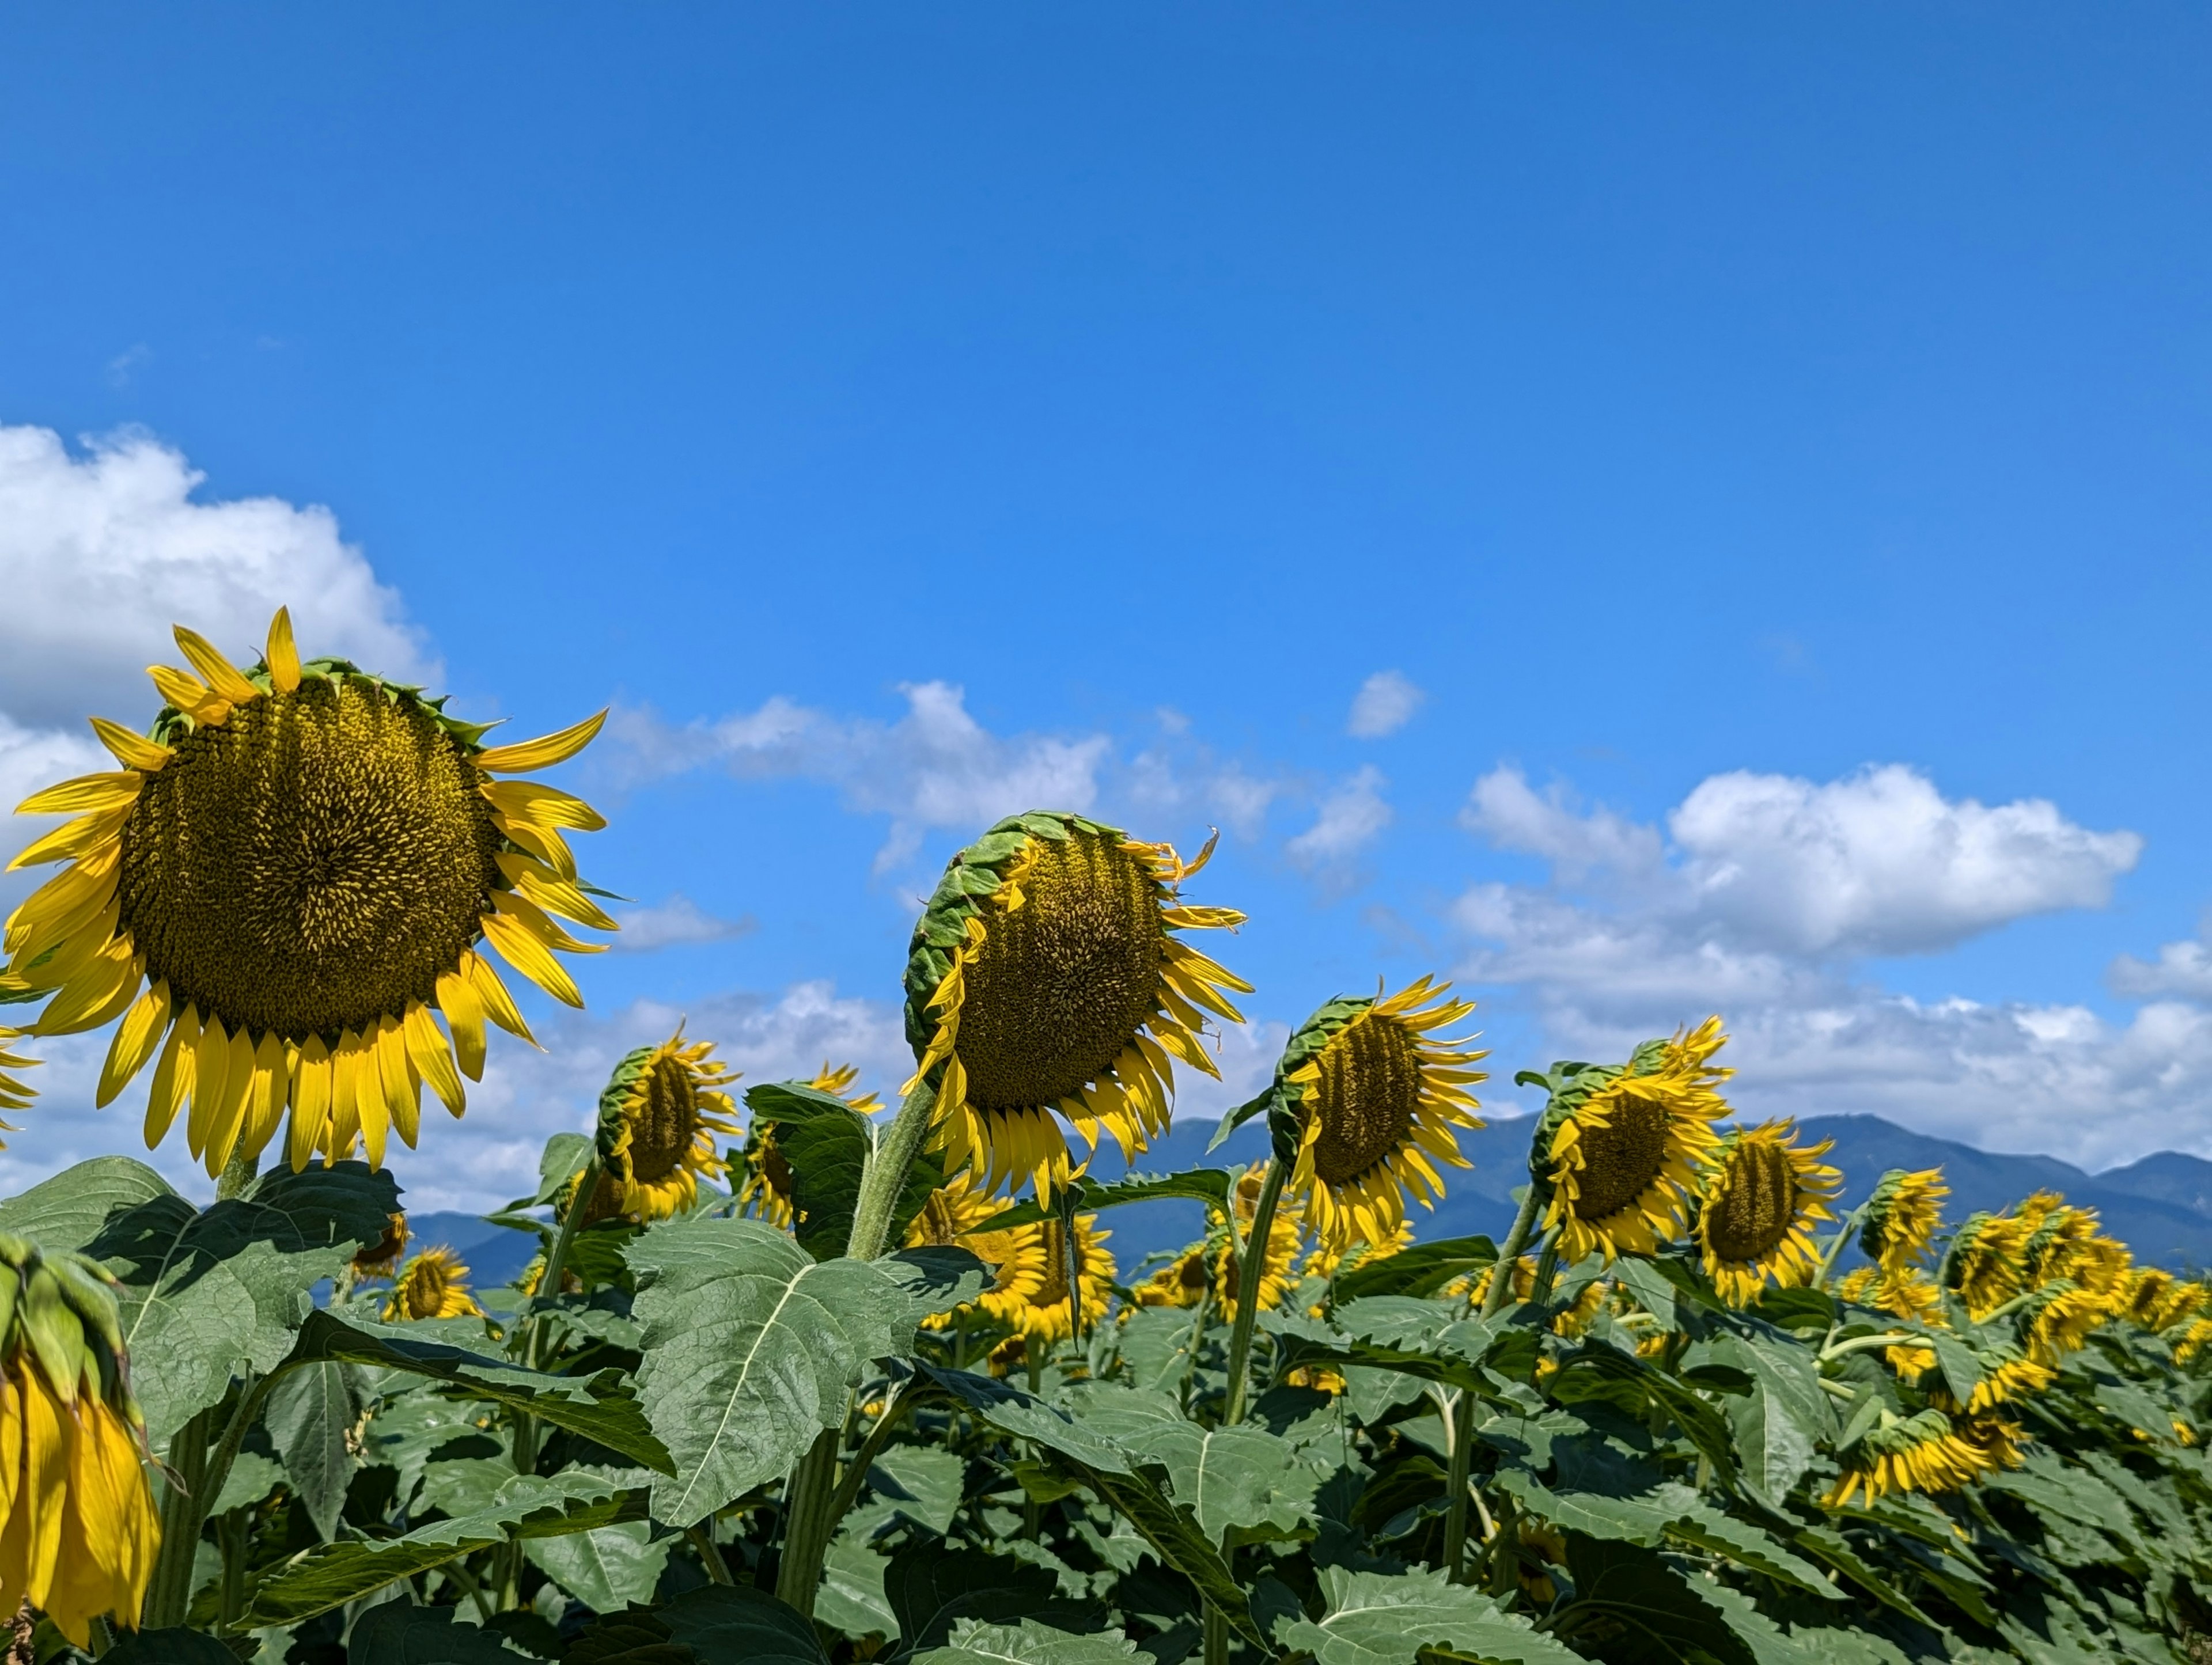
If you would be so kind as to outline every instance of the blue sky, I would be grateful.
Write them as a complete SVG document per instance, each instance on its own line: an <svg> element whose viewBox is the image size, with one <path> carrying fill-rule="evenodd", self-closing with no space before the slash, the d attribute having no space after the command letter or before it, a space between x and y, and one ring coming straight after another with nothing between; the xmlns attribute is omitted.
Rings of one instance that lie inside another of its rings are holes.
<svg viewBox="0 0 2212 1665"><path fill-rule="evenodd" d="M542 729L611 702L617 729L573 775L613 816L587 871L640 903L640 943L587 968L592 1012L516 1057L418 1180L446 1200L495 1200L618 1051L680 1010L761 1073L840 1048L896 1085L895 986L915 891L991 816L1045 793L1190 847L1222 824L1223 854L1195 890L1254 915L1227 957L1256 983L1254 1031L1224 1042L1231 1088L1262 1070L1281 1028L1334 992L1441 968L1473 982L1502 1073L1727 1012L1751 1111L1873 1110L1979 1144L2110 1164L2166 1145L2212 1153L2212 962L2197 933L2212 890L2203 751L2212 119L2197 84L2212 19L2181 6L1649 9L1413 6L1071 9L70 8L11 16L0 57L0 786L27 791L70 757L82 710L137 718L171 616L248 645L275 599L292 600L308 638L435 671L465 710ZM135 1112L92 1115L69 1047L0 1178L135 1141Z"/></svg>

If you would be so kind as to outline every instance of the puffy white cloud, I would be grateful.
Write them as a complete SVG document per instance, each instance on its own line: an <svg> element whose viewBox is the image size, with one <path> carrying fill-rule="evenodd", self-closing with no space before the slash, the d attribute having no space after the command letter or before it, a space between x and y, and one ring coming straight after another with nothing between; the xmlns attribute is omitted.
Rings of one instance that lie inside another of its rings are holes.
<svg viewBox="0 0 2212 1665"><path fill-rule="evenodd" d="M1350 709L1346 732L1355 738L1382 738L1397 731L1411 719L1425 697L1424 692L1399 671L1386 669L1369 676L1357 692Z"/></svg>
<svg viewBox="0 0 2212 1665"><path fill-rule="evenodd" d="M2115 993L2126 996L2148 999L2164 995L2212 1004L2212 952L2202 939L2162 944L2155 962L2147 963L2129 954L2118 957L2107 971L2108 982Z"/></svg>
<svg viewBox="0 0 2212 1665"><path fill-rule="evenodd" d="M2101 905L2142 849L2134 834L2084 830L2042 799L1994 805L1945 799L1923 775L1889 767L1824 784L1737 772L1703 781L1657 827L1577 805L1563 787L1538 794L1516 770L1499 769L1478 782L1462 821L1498 846L1546 859L1549 884L1474 884L1454 901L1449 917L1468 941L1459 975L1517 991L1560 1056L1617 1057L1637 1041L1720 1011L1730 1023L1735 1102L1751 1115L1869 1112L1987 1148L2051 1152L2094 1167L2177 1144L2212 1152L2212 1014L2161 1000L2114 1024L2083 1006L1912 1000L1867 981L1857 963L1870 955L1938 951L2014 920L2063 908ZM2136 994L2212 994L2212 963L2197 945L2173 945L2154 967L2124 960L2112 974L2115 987Z"/></svg>
<svg viewBox="0 0 2212 1665"><path fill-rule="evenodd" d="M734 940L752 933L758 923L750 914L733 920L711 915L682 893L672 893L662 902L653 906L615 909L614 915L622 929L608 945L618 952L648 952L672 946Z"/></svg>
<svg viewBox="0 0 2212 1665"><path fill-rule="evenodd" d="M434 671L419 635L405 624L397 592L380 585L359 550L343 542L331 511L265 497L211 502L195 501L204 477L177 450L140 433L110 435L74 456L55 432L33 426L0 427L0 710L28 727L76 726L90 707L135 724L154 708L145 665L179 662L168 629L173 622L187 623L234 654L257 655L275 607L289 604L305 650L352 657L394 676L420 680Z"/></svg>
<svg viewBox="0 0 2212 1665"><path fill-rule="evenodd" d="M1285 849L1294 863L1310 872L1340 868L1389 826L1394 813L1382 793L1388 781L1375 766L1365 765L1322 799L1313 825L1288 841Z"/></svg>

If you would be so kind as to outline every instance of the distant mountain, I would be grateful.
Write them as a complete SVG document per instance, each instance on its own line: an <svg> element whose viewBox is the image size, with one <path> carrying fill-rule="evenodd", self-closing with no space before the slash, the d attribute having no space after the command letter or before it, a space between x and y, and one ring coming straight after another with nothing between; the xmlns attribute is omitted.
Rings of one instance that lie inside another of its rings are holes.
<svg viewBox="0 0 2212 1665"><path fill-rule="evenodd" d="M470 1269L470 1284L477 1290L504 1285L520 1273L538 1251L538 1239L531 1234L490 1224L482 1218L453 1211L410 1214L410 1252L439 1244L453 1249Z"/></svg>

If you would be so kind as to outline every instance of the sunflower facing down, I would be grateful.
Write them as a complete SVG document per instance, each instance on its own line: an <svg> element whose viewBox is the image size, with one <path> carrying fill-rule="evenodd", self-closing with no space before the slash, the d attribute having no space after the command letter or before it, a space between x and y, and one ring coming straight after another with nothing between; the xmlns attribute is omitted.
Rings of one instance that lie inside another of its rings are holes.
<svg viewBox="0 0 2212 1665"><path fill-rule="evenodd" d="M1278 1079L1299 1121L1299 1145L1289 1188L1305 1198L1307 1223L1326 1247L1340 1254L1352 1243L1391 1243L1405 1224L1408 1194L1431 1208L1444 1191L1437 1166L1471 1166L1459 1151L1455 1131L1481 1127L1470 1087L1488 1077L1473 1066L1488 1054L1431 1032L1460 1021L1474 1009L1425 976L1387 999L1339 998L1319 1009L1292 1037L1278 1067Z"/></svg>
<svg viewBox="0 0 2212 1665"><path fill-rule="evenodd" d="M914 933L905 978L907 1034L919 1060L914 1081L936 1083L933 1145L944 1152L947 1173L973 1170L987 1192L1035 1182L1041 1201L1069 1175L1069 1152L1057 1117L1066 1116L1095 1149L1103 1127L1129 1156L1168 1127L1175 1060L1218 1075L1200 1042L1209 1018L1243 1021L1223 991L1249 992L1249 986L1187 944L1179 933L1238 926L1245 916L1231 909L1183 906L1177 888L1210 859L1212 841L1188 865L1167 845L1135 842L1118 829L1069 813L1035 812L1004 820L951 860Z"/></svg>
<svg viewBox="0 0 2212 1665"><path fill-rule="evenodd" d="M131 1389L112 1278L94 1261L73 1255L46 1255L24 1238L0 1235L0 1603L12 1615L26 1602L41 1610L78 1649L90 1646L92 1619L105 1613L125 1628L136 1629L160 1544L160 1525L143 1461L147 1459L145 1427Z"/></svg>
<svg viewBox="0 0 2212 1665"><path fill-rule="evenodd" d="M1202 1242L1189 1245L1169 1262L1156 1270L1132 1290L1138 1306L1192 1309L1206 1299L1213 1283L1213 1274L1208 1265L1208 1244Z"/></svg>
<svg viewBox="0 0 2212 1665"><path fill-rule="evenodd" d="M1818 1161L1832 1148L1832 1140L1801 1149L1790 1123L1772 1121L1730 1134L1721 1144L1704 1192L1695 1231L1705 1272L1724 1300L1733 1306L1748 1305L1771 1279L1787 1286L1802 1282L1820 1267L1811 1230L1815 1222L1835 1219L1828 1206L1842 1180L1838 1171Z"/></svg>
<svg viewBox="0 0 2212 1665"><path fill-rule="evenodd" d="M777 1145L775 1123L757 1120L748 1135L743 1153L744 1175L738 1191L740 1205L753 1217L789 1231L794 1224L793 1176L787 1161ZM848 1091L859 1074L856 1066L832 1066L825 1060L817 1075L806 1084L811 1089L842 1098L857 1113L870 1117L881 1109L880 1100L872 1093L856 1095Z"/></svg>
<svg viewBox="0 0 2212 1665"><path fill-rule="evenodd" d="M1868 1431L1849 1455L1843 1473L1823 1503L1830 1509L1847 1507L1856 1495L1870 1504L1889 1492L1934 1493L1958 1490L1983 1474L2017 1464L2017 1453L2008 1425L1954 1422L1951 1416L1932 1407L1905 1418L1884 1410L1878 1425Z"/></svg>
<svg viewBox="0 0 2212 1665"><path fill-rule="evenodd" d="M8 1073L11 1070L34 1067L40 1060L16 1054L10 1050L11 1044L20 1038L21 1031L0 1025L0 1111L14 1111L27 1108L34 1097L33 1091L20 1079ZM9 1124L0 1121L0 1130L15 1131Z"/></svg>
<svg viewBox="0 0 2212 1665"><path fill-rule="evenodd" d="M410 1236L404 1211L392 1212L384 1232L376 1242L362 1246L352 1259L352 1269L355 1278L380 1279L393 1278L405 1252Z"/></svg>
<svg viewBox="0 0 2212 1665"><path fill-rule="evenodd" d="M1869 1197L1859 1238L1861 1249L1884 1270L1893 1274L1921 1263L1942 1224L1941 1201L1950 1194L1940 1168L1913 1171L1893 1170L1884 1172Z"/></svg>
<svg viewBox="0 0 2212 1665"><path fill-rule="evenodd" d="M468 1286L469 1268L452 1249L440 1244L425 1249L410 1258L401 1270L381 1314L384 1321L435 1319L484 1315Z"/></svg>
<svg viewBox="0 0 2212 1665"><path fill-rule="evenodd" d="M716 1148L714 1134L738 1135L734 1106L723 1088L737 1075L712 1056L712 1042L687 1043L680 1030L660 1046L635 1048L616 1067L599 1101L597 1145L611 1205L607 1212L647 1222L685 1212L696 1202L699 1178L719 1179L727 1170Z"/></svg>
<svg viewBox="0 0 2212 1665"><path fill-rule="evenodd" d="M193 672L157 666L149 673L167 704L148 738L99 718L92 726L122 767L39 792L18 812L74 817L18 854L10 866L69 864L9 917L0 993L44 998L33 1034L79 1034L120 1018L95 1094L103 1107L154 1063L144 1132L155 1146L188 1104L187 1146L216 1174L236 1152L258 1158L289 1109L291 1165L346 1157L359 1142L380 1166L392 1131L413 1145L425 1082L456 1116L465 1106L461 1077L481 1078L487 1019L527 1041L530 1034L483 945L554 997L579 1006L582 997L553 951L593 951L554 921L615 928L579 880L563 829L597 829L604 820L574 796L515 776L574 757L598 732L601 716L537 741L485 749L483 728L446 715L435 701L331 659L302 662L280 609L260 665L246 673L192 630L174 631Z"/></svg>
<svg viewBox="0 0 2212 1665"><path fill-rule="evenodd" d="M1929 1398L1937 1409L1978 1417L2001 1404L2043 1391L2056 1377L2053 1370L2008 1346L1984 1350L1980 1355L1981 1376L1965 1406L1960 1406L1941 1382L1930 1389Z"/></svg>
<svg viewBox="0 0 2212 1665"><path fill-rule="evenodd" d="M1715 1016L1686 1035L1640 1047L1629 1064L1618 1069L1585 1070L1554 1097L1537 1133L1531 1157L1532 1176L1548 1194L1544 1227L1559 1231L1560 1258L1571 1264L1596 1252L1610 1262L1624 1251L1648 1255L1684 1230L1690 1200L1717 1140L1712 1124L1730 1111L1715 1085L1733 1073L1710 1062L1727 1038Z"/></svg>

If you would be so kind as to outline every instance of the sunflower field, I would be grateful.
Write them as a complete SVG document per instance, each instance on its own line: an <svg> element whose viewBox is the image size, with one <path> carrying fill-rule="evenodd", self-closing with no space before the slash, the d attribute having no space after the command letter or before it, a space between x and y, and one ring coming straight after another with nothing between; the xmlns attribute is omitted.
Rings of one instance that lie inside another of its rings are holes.
<svg viewBox="0 0 2212 1665"><path fill-rule="evenodd" d="M582 751L599 721L513 745L345 661L301 659L282 612L250 667L183 628L149 728L93 720L117 769L52 786L21 809L65 818L15 859L45 877L7 919L0 979L0 1109L66 1115L31 1091L50 1038L106 1035L97 1103L143 1092L147 1146L178 1139L216 1183L203 1209L129 1155L95 1157L0 1205L0 1621L5 1660L278 1665L1771 1665L2212 1659L2211 1288L2144 1266L2056 1194L1947 1224L1941 1172L1892 1172L1856 1198L1790 1126L1736 1117L1718 1018L1601 1060L1517 1075L1544 1095L1506 1238L1420 1237L1480 1111L1470 1005L1436 982L1329 1001L1293 1033L1266 1091L1220 1124L1266 1130L1264 1160L1152 1175L1142 1158L1249 987L1227 968L1240 913L1186 896L1207 864L1078 815L1042 811L1003 820L953 859L915 927L902 979L914 1075L885 1106L834 1060L811 1079L740 1083L708 1036L679 1033L624 1058L600 1093L595 1128L548 1138L536 1188L492 1218L537 1249L513 1285L478 1289L449 1248L413 1240L386 1157L464 1113L495 1030L534 1045L504 973L580 1006L563 960L615 927L568 842L605 823L578 798L530 777ZM1111 1211L1164 1198L1202 1206L1205 1234L1174 1255L1117 1266Z"/></svg>

